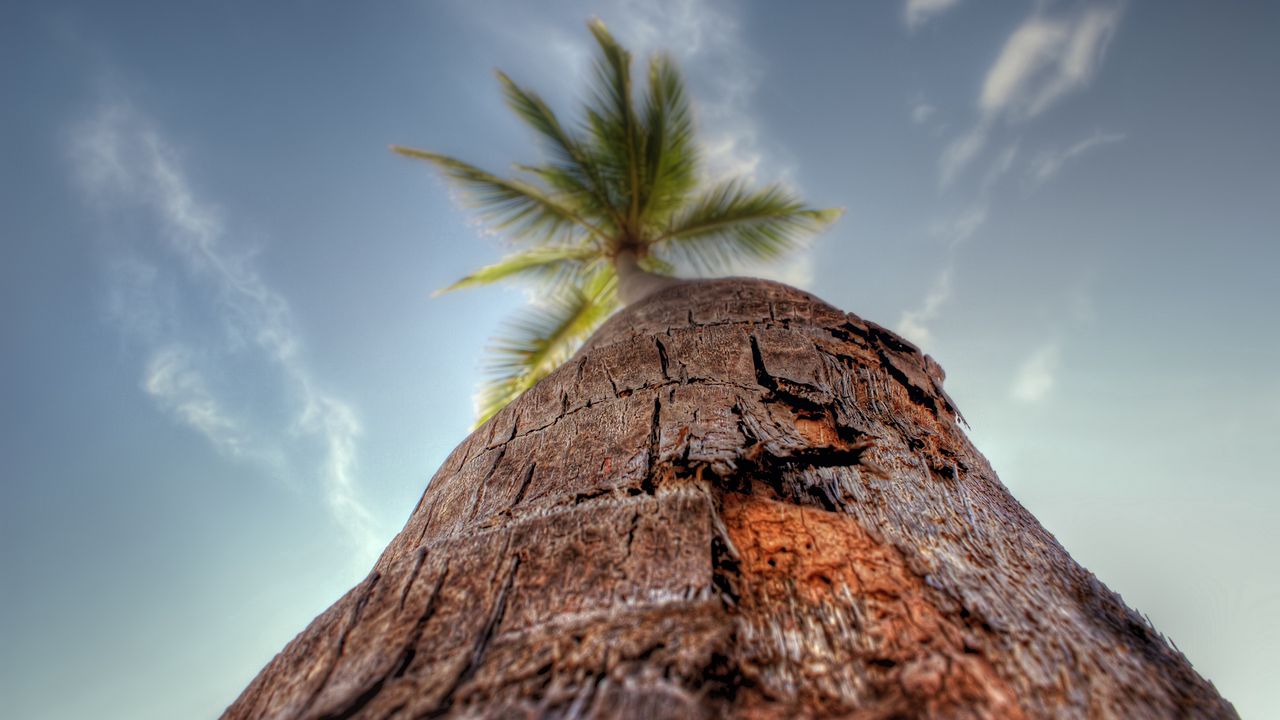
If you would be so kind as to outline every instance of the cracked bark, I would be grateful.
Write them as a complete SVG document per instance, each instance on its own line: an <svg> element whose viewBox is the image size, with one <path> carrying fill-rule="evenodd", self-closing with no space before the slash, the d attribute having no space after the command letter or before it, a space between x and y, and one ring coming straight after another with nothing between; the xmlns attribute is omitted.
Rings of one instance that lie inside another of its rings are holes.
<svg viewBox="0 0 1280 720"><path fill-rule="evenodd" d="M958 411L942 389L943 370L899 336L793 289L761 280L688 282L658 292L608 322L576 357L464 441L443 464L404 528L363 582L313 622L270 663L225 713L224 718L623 717L855 717L1044 718L1235 717L1231 707L1160 634L1082 567L1013 499L960 428Z"/></svg>

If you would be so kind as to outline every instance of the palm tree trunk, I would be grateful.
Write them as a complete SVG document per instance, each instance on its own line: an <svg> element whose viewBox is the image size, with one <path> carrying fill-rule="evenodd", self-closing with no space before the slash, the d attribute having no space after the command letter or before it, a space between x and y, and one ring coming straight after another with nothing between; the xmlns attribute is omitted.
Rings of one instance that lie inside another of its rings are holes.
<svg viewBox="0 0 1280 720"><path fill-rule="evenodd" d="M625 717L1085 718L1236 717L1232 708L1159 633L1081 566L1013 498L962 432L936 363L894 334L785 286L753 279L682 283L628 309L605 325L582 352L464 441L433 478L417 508L366 579L317 619L271 662L227 711L224 718Z"/></svg>
<svg viewBox="0 0 1280 720"><path fill-rule="evenodd" d="M618 295L624 306L632 305L658 291L682 282L674 278L658 275L647 271L640 267L636 253L630 249L622 249L618 254L614 262L615 269L618 279Z"/></svg>

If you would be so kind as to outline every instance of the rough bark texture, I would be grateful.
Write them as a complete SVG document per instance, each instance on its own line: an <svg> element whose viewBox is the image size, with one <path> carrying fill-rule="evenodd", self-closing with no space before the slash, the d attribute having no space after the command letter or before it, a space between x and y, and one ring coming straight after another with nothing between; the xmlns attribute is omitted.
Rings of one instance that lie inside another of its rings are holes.
<svg viewBox="0 0 1280 720"><path fill-rule="evenodd" d="M368 576L287 646L229 708L224 718L625 717L1078 718L1235 717L1234 711L1149 624L1083 568L1013 499L960 429L938 365L898 336L789 287L752 279L686 283L663 291L612 319L575 358L463 442L434 477L417 508Z"/></svg>

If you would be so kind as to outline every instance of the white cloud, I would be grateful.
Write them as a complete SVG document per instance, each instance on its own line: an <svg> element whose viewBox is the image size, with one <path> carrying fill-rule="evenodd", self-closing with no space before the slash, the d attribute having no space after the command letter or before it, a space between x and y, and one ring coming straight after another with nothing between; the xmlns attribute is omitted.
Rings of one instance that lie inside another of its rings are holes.
<svg viewBox="0 0 1280 720"><path fill-rule="evenodd" d="M1121 7L1114 4L1091 5L1072 13L1051 17L1038 10L1020 24L1009 37L997 58L986 74L978 100L978 118L970 129L952 141L943 152L939 162L939 185L948 187L982 152L998 121L1013 124L1023 123L1039 115L1067 95L1087 87L1099 68L1120 20Z"/></svg>
<svg viewBox="0 0 1280 720"><path fill-rule="evenodd" d="M1050 180L1061 170L1064 165L1085 153L1100 146L1123 141L1127 137L1122 134L1105 133L1098 131L1092 135L1079 141L1064 149L1048 149L1039 153L1030 160L1028 170L1029 175L1034 185L1040 185Z"/></svg>
<svg viewBox="0 0 1280 720"><path fill-rule="evenodd" d="M918 125L922 125L935 116L938 108L921 98L917 98L911 102L910 117L913 124Z"/></svg>
<svg viewBox="0 0 1280 720"><path fill-rule="evenodd" d="M229 417L217 398L212 395L202 374L192 363L187 351L179 346L157 350L152 356L144 373L143 387L145 392L184 423L198 431L223 452L238 457L243 453L245 439L236 422Z"/></svg>
<svg viewBox="0 0 1280 720"><path fill-rule="evenodd" d="M964 209L946 221L933 223L929 229L930 234L944 242L947 252L947 263L936 277L917 309L903 311L896 326L897 331L906 338L923 347L933 339L929 325L939 314L952 297L956 249L976 233L986 221L988 209L985 200Z"/></svg>
<svg viewBox="0 0 1280 720"><path fill-rule="evenodd" d="M909 31L914 31L931 19L943 13L957 5L960 0L906 0L903 9L903 21Z"/></svg>
<svg viewBox="0 0 1280 720"><path fill-rule="evenodd" d="M217 208L194 194L176 151L142 114L120 101L105 104L75 130L70 158L83 190L106 209L125 212L141 210L157 231L158 247L131 238L110 265L109 314L148 355L142 387L167 412L208 439L220 451L232 457L270 463L287 456L307 474L320 473L326 502L333 516L364 553L373 554L380 550L372 518L359 499L353 475L359 425L352 407L320 388L303 359L287 302L259 276L248 254L236 252L227 245L227 229ZM284 411L296 417L292 434L273 426L275 418L263 417L264 398L246 396L241 387L250 380L228 368L252 365L260 370L255 377L275 377ZM315 468L316 448L291 444L291 436L300 442L317 444L323 461ZM192 323L182 310L208 320Z"/></svg>
<svg viewBox="0 0 1280 720"><path fill-rule="evenodd" d="M913 343L920 347L925 347L931 338L931 332L912 312L904 312L900 319L896 329L898 333Z"/></svg>
<svg viewBox="0 0 1280 720"><path fill-rule="evenodd" d="M980 109L988 118L1002 115L1014 122L1036 116L1067 94L1087 86L1098 68L1120 18L1119 7L1096 5L1087 8L1073 16L1052 18L1036 14L1024 21L1012 34L985 78L979 102Z"/></svg>
<svg viewBox="0 0 1280 720"><path fill-rule="evenodd" d="M949 264L935 279L920 308L903 312L896 327L900 334L919 346L923 347L929 343L932 337L928 323L935 319L952 294L952 283L953 269Z"/></svg>
<svg viewBox="0 0 1280 720"><path fill-rule="evenodd" d="M1030 92L1028 87L1037 71L1050 65L1065 43L1067 32L1062 23L1049 21L1041 17L1033 16L1018 27L1008 39L996 61L987 74L982 88L979 105L982 111L989 115L995 115L1005 110L1016 100L1024 100Z"/></svg>
<svg viewBox="0 0 1280 720"><path fill-rule="evenodd" d="M1011 389L1011 394L1014 399L1026 403L1036 403L1045 398L1054 386L1060 358L1060 346L1058 341L1054 340L1043 345L1031 353L1017 371Z"/></svg>
<svg viewBox="0 0 1280 720"><path fill-rule="evenodd" d="M1087 87L1099 67L1121 17L1121 4L1096 4L1056 15L1048 15L1042 3L1010 34L996 60L987 71L977 102L977 116L968 130L952 138L938 158L939 187L950 188L986 151L998 142L1006 128L1028 122L1069 94ZM1019 154L1020 140L1007 142L991 161L972 194L976 201L962 214L932 227L933 234L943 238L951 251L974 234L986 220L991 190L1011 171ZM899 324L900 332L919 343L929 340L928 321L936 314L949 295L950 261L945 284L936 283L917 310L904 312ZM1040 153L1029 165L1034 182L1042 182L1053 176L1066 162L1100 144L1117 141L1121 137L1098 134L1063 151ZM1056 355L1045 355L1027 372L1025 382L1019 385L1019 398L1040 397L1052 384L1052 362ZM921 112L922 121L932 114L932 108Z"/></svg>
<svg viewBox="0 0 1280 720"><path fill-rule="evenodd" d="M994 186L1012 167L1019 151L1019 143L1015 141L1007 146L992 162L980 185L980 191L983 196L987 195Z"/></svg>
<svg viewBox="0 0 1280 720"><path fill-rule="evenodd" d="M362 546L372 554L380 550L373 528L373 518L359 498L355 475L357 454L357 439L362 431L353 409L347 404L323 392L309 391L304 394L305 405L297 427L302 433L322 438L326 455L323 465L324 479L327 490L326 500L332 512Z"/></svg>
<svg viewBox="0 0 1280 720"><path fill-rule="evenodd" d="M929 229L931 235L940 239L945 243L948 249L952 250L972 237L985 222L987 218L988 209L986 203L980 203L966 208L947 220L933 223Z"/></svg>
<svg viewBox="0 0 1280 720"><path fill-rule="evenodd" d="M959 175L983 150L987 141L988 130L985 124L979 124L963 135L949 143L942 154L939 164L939 180L942 187L950 186Z"/></svg>

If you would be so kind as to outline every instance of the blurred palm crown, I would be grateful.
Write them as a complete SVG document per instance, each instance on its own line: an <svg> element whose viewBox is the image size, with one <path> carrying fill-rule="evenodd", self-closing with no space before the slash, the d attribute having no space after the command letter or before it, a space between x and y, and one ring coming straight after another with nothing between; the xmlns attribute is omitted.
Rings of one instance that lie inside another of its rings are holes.
<svg viewBox="0 0 1280 720"><path fill-rule="evenodd" d="M516 278L538 284L533 305L509 324L507 335L495 341L486 369L488 377L477 400L478 424L485 421L568 359L591 333L628 298L624 287L636 274L673 276L678 266L701 274L724 274L744 260L768 261L780 257L839 217L840 210L811 208L779 183L754 190L744 178L710 181L703 172L692 113L679 70L667 54L655 54L648 62L646 88L638 103L633 95L630 53L620 46L599 19L587 23L600 49L582 118L576 126L565 126L538 95L497 72L508 105L536 134L546 161L536 165L516 165L514 177L500 177L456 158L395 145L393 151L434 164L458 188L487 224L510 240L515 249L496 263L477 270L440 292Z"/></svg>

